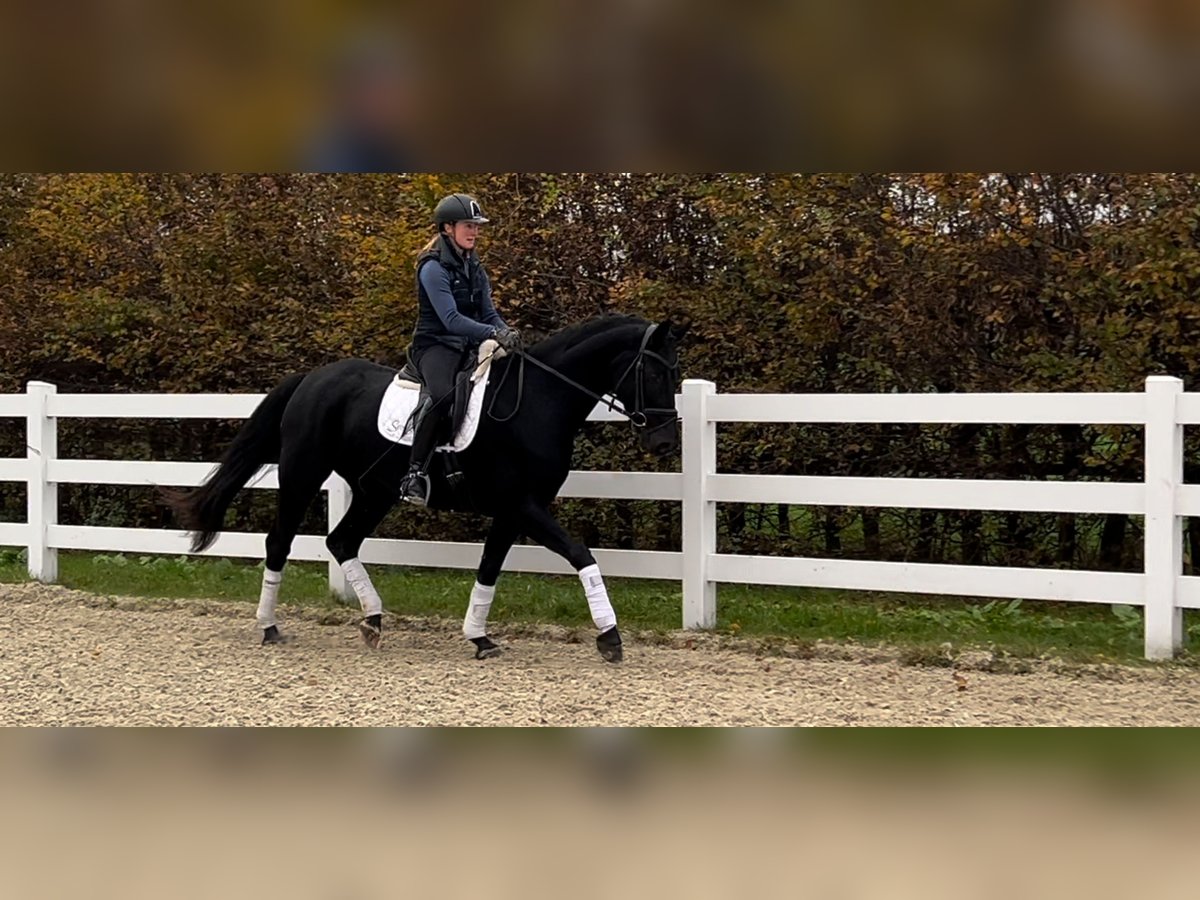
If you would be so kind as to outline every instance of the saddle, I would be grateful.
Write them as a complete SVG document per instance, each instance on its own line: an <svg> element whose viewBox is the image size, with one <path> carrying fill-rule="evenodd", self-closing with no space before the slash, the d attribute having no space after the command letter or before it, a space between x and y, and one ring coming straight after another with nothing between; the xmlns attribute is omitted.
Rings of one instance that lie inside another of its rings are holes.
<svg viewBox="0 0 1200 900"><path fill-rule="evenodd" d="M471 442L481 417L483 395L487 384L491 361L501 358L505 352L489 339L481 346L473 371L466 368L471 359L467 354L456 376L450 412L440 425L441 434L436 435L438 450L461 451ZM425 401L433 401L412 363L406 363L391 381L381 399L377 424L380 434L389 441L410 445L414 435L416 422Z"/></svg>
<svg viewBox="0 0 1200 900"><path fill-rule="evenodd" d="M458 434L467 415L468 403L474 382L470 376L479 364L471 355L464 353L455 374L455 383L449 415L443 419L436 436L438 445L452 441L454 435ZM434 399L413 362L409 360L397 373L396 380L403 386L419 390L417 403L406 426L415 431L416 420L428 403L432 403Z"/></svg>

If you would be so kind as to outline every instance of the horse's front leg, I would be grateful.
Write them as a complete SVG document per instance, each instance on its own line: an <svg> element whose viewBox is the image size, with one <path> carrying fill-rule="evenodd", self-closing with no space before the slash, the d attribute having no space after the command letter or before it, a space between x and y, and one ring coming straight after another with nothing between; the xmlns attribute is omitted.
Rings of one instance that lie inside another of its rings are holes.
<svg viewBox="0 0 1200 900"><path fill-rule="evenodd" d="M382 600L359 558L361 546L367 536L377 527L392 505L392 497L383 493L354 491L347 512L327 537L326 544L334 558L338 562L360 603L364 617L358 624L360 634L368 647L378 650L382 637Z"/></svg>
<svg viewBox="0 0 1200 900"><path fill-rule="evenodd" d="M583 544L571 538L547 509L529 500L522 508L521 530L542 545L566 559L577 572L583 586L592 618L599 633L596 639L598 651L607 662L620 662L623 657L621 636L617 628L617 620L599 568L590 550Z"/></svg>
<svg viewBox="0 0 1200 900"><path fill-rule="evenodd" d="M463 635L476 646L475 659L484 659L498 655L501 649L487 636L487 621L495 592L495 586L506 556L521 532L514 516L504 515L494 518L485 541L483 552L463 624Z"/></svg>

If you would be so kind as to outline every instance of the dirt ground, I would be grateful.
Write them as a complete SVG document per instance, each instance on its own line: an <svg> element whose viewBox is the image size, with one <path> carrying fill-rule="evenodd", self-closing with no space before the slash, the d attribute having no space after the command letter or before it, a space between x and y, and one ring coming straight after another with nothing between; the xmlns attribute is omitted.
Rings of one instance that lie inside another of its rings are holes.
<svg viewBox="0 0 1200 900"><path fill-rule="evenodd" d="M296 640L288 645L260 647L251 604L105 597L39 584L0 585L0 725L538 726L1099 725L1200 725L1200 670L1171 665L1149 667L1073 666L1038 661L1024 675L990 671L986 660L964 658L954 667L909 666L884 650L818 646L796 656L766 654L749 642L690 635L655 639L626 635L626 662L616 667L600 660L590 636L552 627L499 630L504 656L481 662L473 659L454 622L385 618L385 641L378 652L363 646L349 612L281 607L280 627Z"/></svg>

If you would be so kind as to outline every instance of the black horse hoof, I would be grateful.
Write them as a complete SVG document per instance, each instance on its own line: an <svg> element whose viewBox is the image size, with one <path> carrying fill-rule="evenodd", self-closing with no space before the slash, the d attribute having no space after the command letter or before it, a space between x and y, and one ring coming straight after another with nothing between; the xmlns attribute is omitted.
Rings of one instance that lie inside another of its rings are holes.
<svg viewBox="0 0 1200 900"><path fill-rule="evenodd" d="M604 660L611 663L620 663L623 658L622 640L617 627L614 626L597 636L596 641L598 651Z"/></svg>
<svg viewBox="0 0 1200 900"><path fill-rule="evenodd" d="M275 644L287 644L292 642L292 638L280 632L275 624L263 629L262 645Z"/></svg>
<svg viewBox="0 0 1200 900"><path fill-rule="evenodd" d="M483 637L470 639L476 648L475 655L475 659L480 660L486 659L498 656L502 653L501 647L493 642L489 637L485 636Z"/></svg>
<svg viewBox="0 0 1200 900"><path fill-rule="evenodd" d="M366 645L372 649L378 649L380 645L382 636L381 614L375 614L365 618L358 623L358 629Z"/></svg>

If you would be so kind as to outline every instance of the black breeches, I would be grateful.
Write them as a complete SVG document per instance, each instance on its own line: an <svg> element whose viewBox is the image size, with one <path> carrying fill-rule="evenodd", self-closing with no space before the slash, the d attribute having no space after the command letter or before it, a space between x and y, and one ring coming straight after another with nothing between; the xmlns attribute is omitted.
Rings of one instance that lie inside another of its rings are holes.
<svg viewBox="0 0 1200 900"><path fill-rule="evenodd" d="M422 352L416 363L434 405L421 419L414 438L411 462L424 468L433 452L440 425L452 405L455 381L463 356L462 352L448 347L435 345Z"/></svg>

